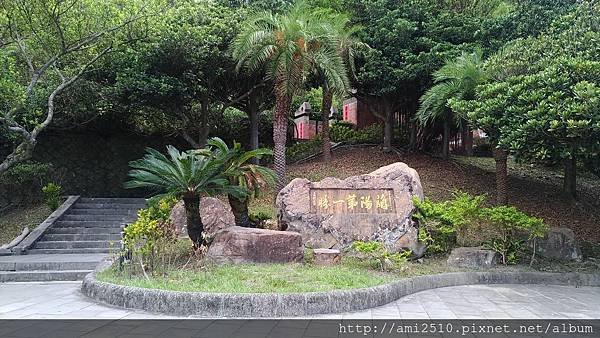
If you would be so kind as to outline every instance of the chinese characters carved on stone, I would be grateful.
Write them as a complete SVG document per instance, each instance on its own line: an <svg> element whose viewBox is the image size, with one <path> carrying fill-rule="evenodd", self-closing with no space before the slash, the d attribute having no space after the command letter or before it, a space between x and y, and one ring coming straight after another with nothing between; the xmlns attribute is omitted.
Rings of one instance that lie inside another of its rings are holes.
<svg viewBox="0 0 600 338"><path fill-rule="evenodd" d="M311 212L318 214L374 214L395 213L395 208L392 189L356 189L334 188L329 189L325 188L310 188L310 195Z"/></svg>

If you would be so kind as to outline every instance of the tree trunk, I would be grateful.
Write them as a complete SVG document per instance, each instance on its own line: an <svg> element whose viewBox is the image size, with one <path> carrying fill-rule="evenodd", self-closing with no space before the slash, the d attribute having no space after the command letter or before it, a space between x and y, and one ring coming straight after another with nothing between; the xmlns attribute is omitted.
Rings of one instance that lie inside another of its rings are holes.
<svg viewBox="0 0 600 338"><path fill-rule="evenodd" d="M200 199L198 195L193 196L183 196L184 208L186 213L187 229L188 235L193 243L195 248L199 248L204 243L203 230L203 225L200 214Z"/></svg>
<svg viewBox="0 0 600 338"><path fill-rule="evenodd" d="M199 129L198 142L199 148L202 148L206 145L210 130L208 123L209 117L209 105L210 103L208 98L205 94L202 99L201 106L202 113L201 115Z"/></svg>
<svg viewBox="0 0 600 338"><path fill-rule="evenodd" d="M384 127L384 140L383 151L388 152L392 150L393 136L393 119L394 115L393 111L386 110L385 114Z"/></svg>
<svg viewBox="0 0 600 338"><path fill-rule="evenodd" d="M450 121L448 117L444 118L443 129L442 150L442 155L445 160L449 157L449 148L450 128Z"/></svg>
<svg viewBox="0 0 600 338"><path fill-rule="evenodd" d="M473 156L473 132L467 124L466 128L466 132L465 137L463 140L465 147L465 155L468 156Z"/></svg>
<svg viewBox="0 0 600 338"><path fill-rule="evenodd" d="M496 165L496 201L497 205L507 205L508 182L507 161L507 153L504 149L498 148L494 148L494 157Z"/></svg>
<svg viewBox="0 0 600 338"><path fill-rule="evenodd" d="M253 92L248 99L249 101L247 107L250 120L250 150L255 150L259 148L259 130L260 118L258 110L256 103L256 98ZM259 164L259 158L254 157L249 161L254 164Z"/></svg>
<svg viewBox="0 0 600 338"><path fill-rule="evenodd" d="M411 120L410 125L409 148L410 151L415 151L417 148L417 139L418 129L417 122L413 120Z"/></svg>
<svg viewBox="0 0 600 338"><path fill-rule="evenodd" d="M577 199L576 173L576 167L577 163L576 159L573 155L572 157L564 161L564 176L563 187L566 194L573 199Z"/></svg>
<svg viewBox="0 0 600 338"><path fill-rule="evenodd" d="M286 154L285 154L287 134L288 120L288 114L291 103L291 96L282 95L277 97L276 101L275 114L273 121L274 160L274 167L277 178L276 187L276 195L284 186L285 180L286 158Z"/></svg>
<svg viewBox="0 0 600 338"><path fill-rule="evenodd" d="M249 217L248 208L248 199L242 200L238 199L231 195L228 195L229 204L230 204L232 212L235 218L235 225L242 227L251 227L253 228L257 226L252 223Z"/></svg>
<svg viewBox="0 0 600 338"><path fill-rule="evenodd" d="M329 128L329 117L331 109L333 93L325 88L323 88L322 109L321 113L322 117L322 125L321 136L323 143L323 158L326 163L330 163L332 155L331 154L331 146Z"/></svg>

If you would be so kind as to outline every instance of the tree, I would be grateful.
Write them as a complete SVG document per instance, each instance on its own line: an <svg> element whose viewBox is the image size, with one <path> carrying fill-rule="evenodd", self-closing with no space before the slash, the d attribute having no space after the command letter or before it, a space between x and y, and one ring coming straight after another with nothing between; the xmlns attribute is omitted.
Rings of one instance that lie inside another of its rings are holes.
<svg viewBox="0 0 600 338"><path fill-rule="evenodd" d="M600 1L582 1L574 11L555 20L550 29L537 37L516 40L486 62L493 80L477 88L477 99L465 104L457 101L456 108L469 112L475 123L483 126L492 133L492 138L499 148L511 151L518 160L530 160L552 164L563 163L565 170L564 189L571 197L576 198L576 162L597 156L600 149L598 91L600 84Z"/></svg>
<svg viewBox="0 0 600 338"><path fill-rule="evenodd" d="M343 62L336 49L330 25L312 12L304 4L300 3L284 14L275 14L268 12L257 14L244 22L241 32L233 42L233 56L238 62L238 68L245 67L251 71L265 67L267 79L273 81L276 101L273 123L274 137L274 164L277 177L277 192L283 188L285 176L285 151L287 135L288 119L293 97L302 89L306 75L318 68L327 79L328 83L340 88L346 80L346 74L338 71Z"/></svg>
<svg viewBox="0 0 600 338"><path fill-rule="evenodd" d="M451 61L447 61L445 65L433 74L435 84L419 99L421 104L417 113L416 117L423 126L442 119L444 125L443 140L443 157L448 159L449 153L449 140L451 124L458 124L465 128L469 129L466 120L461 115L455 115L448 105L448 100L452 98L461 99L473 99L475 92L475 87L486 80L486 74L483 68L482 52L479 49L471 53L467 53L463 52L461 56Z"/></svg>
<svg viewBox="0 0 600 338"><path fill-rule="evenodd" d="M375 115L384 122L384 149L390 149L393 141L394 113L402 111L413 116L419 105L418 100L432 84L431 74L442 66L446 60L456 57L464 50L471 50L482 43L481 39L487 37L481 32L484 25L491 26L487 21L494 22L506 12L498 9L505 2L496 0L482 1L449 1L417 0L405 1L383 0L345 0L345 6L352 14L353 23L364 27L358 37L372 48L357 63L356 96L365 103ZM416 146L416 137L411 137L411 146ZM417 135L414 123L410 134Z"/></svg>
<svg viewBox="0 0 600 338"><path fill-rule="evenodd" d="M148 148L147 153L142 159L130 162L131 170L129 174L131 179L125 184L126 188L148 188L159 194L154 197L162 197L167 195L183 199L186 214L188 234L196 249L205 243L203 235L204 228L200 212L200 197L205 194L210 196L222 193L230 194L243 199L246 193L243 188L232 184L224 175L226 166L230 159L231 155L217 156L207 149L181 152L172 146L167 146L168 157L154 149Z"/></svg>
<svg viewBox="0 0 600 338"><path fill-rule="evenodd" d="M215 127L227 108L236 107L247 112L252 121L253 135L258 135L257 115L267 96L259 92L267 85L258 74L238 73L235 69L236 64L231 56L230 45L246 12L244 9L233 9L210 2L178 0L158 19L153 22L153 33L151 38L118 55L106 67L113 75L108 77L115 79L109 100L114 100L121 115L138 131L146 133L155 132L178 135L193 148L202 148L206 143L211 129Z"/></svg>
<svg viewBox="0 0 600 338"><path fill-rule="evenodd" d="M55 100L105 55L122 44L139 38L143 18L155 11L154 3L133 1L124 4L120 1L109 1L73 0L69 1L49 0L16 0L0 2L0 24L2 28L0 39L1 53L3 60L9 63L7 67L10 71L2 74L3 84L8 87L2 91L11 91L14 95L3 108L0 117L0 124L16 145L13 150L0 164L0 173L4 172L17 163L30 159L40 134L52 124L56 112Z"/></svg>
<svg viewBox="0 0 600 338"><path fill-rule="evenodd" d="M347 15L337 14L325 15L332 24L333 33L337 42L337 51L345 63L341 65L336 65L336 72L351 72L353 76L355 72L355 57L357 53L357 49L365 49L367 46L359 41L356 37L359 27L350 27L350 21ZM329 131L329 120L334 94L341 96L345 95L349 89L349 82L346 81L338 83L343 87L335 87L336 83L329 83L326 76L321 72L328 70L317 69L317 75L321 82L322 88L321 118L322 122L321 137L323 141L323 158L326 163L331 163L331 145Z"/></svg>
<svg viewBox="0 0 600 338"><path fill-rule="evenodd" d="M218 138L212 138L208 143L209 147L214 148L213 152L219 157L226 157L224 176L228 178L230 184L240 186L246 193L242 196L235 194L228 194L228 200L235 218L235 222L237 226L248 227L256 227L249 218L248 209L248 203L251 198L257 195L264 186L269 185L274 185L275 181L275 175L271 169L262 166L248 163L251 159L273 154L271 150L265 148L246 151L242 148L240 143L234 142L234 146L230 149L225 142Z"/></svg>

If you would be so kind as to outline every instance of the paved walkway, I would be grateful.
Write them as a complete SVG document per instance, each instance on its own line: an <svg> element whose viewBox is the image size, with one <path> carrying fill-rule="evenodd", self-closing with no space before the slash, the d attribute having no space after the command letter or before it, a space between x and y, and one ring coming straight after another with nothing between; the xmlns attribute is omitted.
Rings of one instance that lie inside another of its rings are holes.
<svg viewBox="0 0 600 338"><path fill-rule="evenodd" d="M428 319L474 319L478 318L495 319L517 318L521 319L556 318L585 319L589 318L600 319L600 288L588 287L577 288L562 286L521 285L475 285L435 289L421 292L404 297L397 301L384 306L360 312L319 316L319 318L359 319ZM175 318L146 312L121 309L99 304L82 295L79 290L81 282L51 282L47 283L0 283L0 319L12 319L23 318L44 319L48 318L59 319L71 318L76 319L108 319Z"/></svg>

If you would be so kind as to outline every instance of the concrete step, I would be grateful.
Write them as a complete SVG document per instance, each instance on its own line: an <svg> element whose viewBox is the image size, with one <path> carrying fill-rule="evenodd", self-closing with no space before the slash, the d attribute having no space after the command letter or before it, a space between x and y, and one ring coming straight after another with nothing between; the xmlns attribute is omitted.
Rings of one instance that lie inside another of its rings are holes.
<svg viewBox="0 0 600 338"><path fill-rule="evenodd" d="M131 204L109 203L75 203L70 209L95 209L118 210L138 210L146 207L146 204Z"/></svg>
<svg viewBox="0 0 600 338"><path fill-rule="evenodd" d="M43 236L42 241L118 241L122 239L120 233L114 234L84 234L77 233L65 234L60 234L48 233Z"/></svg>
<svg viewBox="0 0 600 338"><path fill-rule="evenodd" d="M125 226L128 222L118 221L67 221L59 220L53 224L53 228L77 227L89 227L110 228L121 228Z"/></svg>
<svg viewBox="0 0 600 338"><path fill-rule="evenodd" d="M47 230L46 234L77 234L81 235L88 234L120 234L122 230L120 227L59 227L52 227Z"/></svg>
<svg viewBox="0 0 600 338"><path fill-rule="evenodd" d="M119 241L62 241L41 241L35 243L34 249L69 249L92 248L103 248L120 247Z"/></svg>
<svg viewBox="0 0 600 338"><path fill-rule="evenodd" d="M77 199L77 203L108 203L129 204L145 204L146 200L143 198L82 198L84 197Z"/></svg>
<svg viewBox="0 0 600 338"><path fill-rule="evenodd" d="M0 262L0 271L52 271L75 270L93 270L97 266L99 262L93 261L72 261L70 262Z"/></svg>
<svg viewBox="0 0 600 338"><path fill-rule="evenodd" d="M61 217L61 221L111 221L130 222L136 219L136 215L117 215L111 214L89 215L78 215L66 214Z"/></svg>
<svg viewBox="0 0 600 338"><path fill-rule="evenodd" d="M35 270L33 271L19 271L15 272L5 271L0 271L0 282L22 282L45 281L74 281L81 280L93 270L74 270L52 271L47 271Z"/></svg>
<svg viewBox="0 0 600 338"><path fill-rule="evenodd" d="M115 246L114 248L88 248L66 249L31 249L27 251L27 254L88 254L99 253L103 254L114 253L119 251L119 247Z"/></svg>
<svg viewBox="0 0 600 338"><path fill-rule="evenodd" d="M133 218L137 217L138 209L98 209L78 208L72 209L67 210L66 215L111 215L127 217L133 217Z"/></svg>

